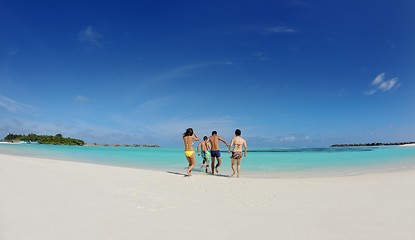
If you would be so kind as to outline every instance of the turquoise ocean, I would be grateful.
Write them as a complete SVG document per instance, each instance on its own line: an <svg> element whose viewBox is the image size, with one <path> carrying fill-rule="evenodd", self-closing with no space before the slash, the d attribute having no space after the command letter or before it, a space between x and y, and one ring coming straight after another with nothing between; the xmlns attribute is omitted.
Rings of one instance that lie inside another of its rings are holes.
<svg viewBox="0 0 415 240"><path fill-rule="evenodd" d="M251 148L246 157L242 161L242 177L288 178L326 176L344 176L362 174L375 172L403 170L415 167L415 147L388 146L388 147L349 147L334 148L330 147L314 148ZM123 167L147 169L172 173L185 173L187 164L182 148L148 148L126 147L82 146L67 146L32 144L0 144L0 153L12 155L35 157L88 163L109 165ZM230 156L224 148L222 153L222 165L219 169L221 177L231 174ZM200 167L202 161L201 157L197 156L197 164L193 174L204 174Z"/></svg>

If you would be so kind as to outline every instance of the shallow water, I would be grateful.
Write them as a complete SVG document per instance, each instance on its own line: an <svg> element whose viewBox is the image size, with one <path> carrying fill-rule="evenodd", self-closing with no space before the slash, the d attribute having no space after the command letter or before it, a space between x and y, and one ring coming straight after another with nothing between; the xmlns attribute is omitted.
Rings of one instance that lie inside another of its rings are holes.
<svg viewBox="0 0 415 240"><path fill-rule="evenodd" d="M408 147L393 146L389 147L370 147L316 148L251 148L246 157L242 161L242 176L247 177L261 177L272 178L328 176L343 176L383 171L390 171L406 169L415 167L415 147ZM187 162L181 148L145 148L123 147L79 146L65 146L30 144L0 144L0 153L15 155L46 158L117 166L139 168L170 172L185 173ZM222 164L220 168L221 174L226 175L231 174L230 161L230 156L226 151L222 151ZM201 167L201 157L197 157L197 164L194 171L203 174Z"/></svg>

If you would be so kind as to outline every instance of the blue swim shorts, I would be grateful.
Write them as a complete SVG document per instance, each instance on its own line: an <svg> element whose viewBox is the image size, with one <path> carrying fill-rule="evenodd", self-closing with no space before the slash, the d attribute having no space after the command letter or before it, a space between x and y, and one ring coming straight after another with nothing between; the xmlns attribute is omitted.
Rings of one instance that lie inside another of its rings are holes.
<svg viewBox="0 0 415 240"><path fill-rule="evenodd" d="M212 159L214 157L221 157L220 150L211 150L211 155Z"/></svg>

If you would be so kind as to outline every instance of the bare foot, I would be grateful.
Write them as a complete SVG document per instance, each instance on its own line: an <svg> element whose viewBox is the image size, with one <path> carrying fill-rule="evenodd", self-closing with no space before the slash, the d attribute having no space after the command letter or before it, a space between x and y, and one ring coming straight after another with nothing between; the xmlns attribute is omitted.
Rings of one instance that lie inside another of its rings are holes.
<svg viewBox="0 0 415 240"><path fill-rule="evenodd" d="M232 177L235 175L235 172L234 172L229 176Z"/></svg>
<svg viewBox="0 0 415 240"><path fill-rule="evenodd" d="M218 169L216 168L215 167L215 172L218 173L219 173Z"/></svg>

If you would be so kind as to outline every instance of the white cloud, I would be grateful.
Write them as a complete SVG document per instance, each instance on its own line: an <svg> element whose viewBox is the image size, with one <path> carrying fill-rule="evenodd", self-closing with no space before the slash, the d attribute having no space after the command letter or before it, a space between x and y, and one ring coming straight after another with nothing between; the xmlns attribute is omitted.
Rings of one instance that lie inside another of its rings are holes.
<svg viewBox="0 0 415 240"><path fill-rule="evenodd" d="M372 95L376 93L376 90L369 90L371 91L367 91L366 94L368 95Z"/></svg>
<svg viewBox="0 0 415 240"><path fill-rule="evenodd" d="M376 77L372 82L372 85L377 85L383 82L385 77L385 73L382 73L377 76Z"/></svg>
<svg viewBox="0 0 415 240"><path fill-rule="evenodd" d="M1 107L12 113L20 113L18 112L27 113L32 113L32 115L35 111L35 108L6 97L2 95L0 95L0 107Z"/></svg>
<svg viewBox="0 0 415 240"><path fill-rule="evenodd" d="M386 91L388 91L392 89L396 86L397 86L398 80L398 78L394 78L383 82L378 86L379 88L380 89L385 92Z"/></svg>
<svg viewBox="0 0 415 240"><path fill-rule="evenodd" d="M396 88L400 86L399 82L397 77L390 79L386 80L385 75L387 74L383 73L381 73L376 76L376 78L372 81L371 85L375 88L365 93L368 95L372 95L379 91L386 92Z"/></svg>
<svg viewBox="0 0 415 240"><path fill-rule="evenodd" d="M103 35L99 33L94 31L92 28L92 26L88 26L85 30L80 31L78 34L78 40L81 42L83 42L87 43L90 48L93 47L103 47L103 45L100 41L100 39L102 36Z"/></svg>

